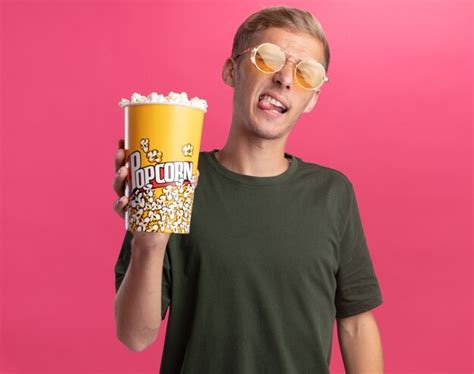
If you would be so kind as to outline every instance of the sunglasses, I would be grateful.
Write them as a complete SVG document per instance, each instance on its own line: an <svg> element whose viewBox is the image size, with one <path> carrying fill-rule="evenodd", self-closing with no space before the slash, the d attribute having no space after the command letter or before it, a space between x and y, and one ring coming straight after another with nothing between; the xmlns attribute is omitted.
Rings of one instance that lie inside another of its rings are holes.
<svg viewBox="0 0 474 374"><path fill-rule="evenodd" d="M297 83L303 88L309 90L315 90L322 86L328 80L325 69L322 64L313 59L306 59L300 60L295 56L288 53L275 44L269 43L263 43L256 47L246 49L233 57L236 58L250 51L251 51L250 59L257 69L265 73L275 73L282 69L286 62L288 56L294 57L299 61L296 65L294 71L294 77Z"/></svg>

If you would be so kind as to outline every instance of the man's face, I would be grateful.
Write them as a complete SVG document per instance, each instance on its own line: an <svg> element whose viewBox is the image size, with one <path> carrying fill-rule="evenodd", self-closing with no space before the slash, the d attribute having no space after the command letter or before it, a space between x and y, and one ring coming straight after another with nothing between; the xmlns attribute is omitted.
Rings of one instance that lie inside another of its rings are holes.
<svg viewBox="0 0 474 374"><path fill-rule="evenodd" d="M302 113L311 111L317 101L319 90L313 91L302 89L294 79L294 69L296 62L291 56L280 71L271 74L263 73L254 66L250 59L250 51L238 57L233 63L229 58L224 65L222 75L225 83L234 88L233 104L234 104L233 122L237 122L237 126L244 126L246 130L256 133L261 137L269 139L279 138L287 135ZM308 34L277 28L270 28L254 35L249 47L254 47L265 42L273 43L300 59L310 58L315 59L320 63L324 63L324 48L320 41ZM276 114L261 108L262 104L259 105L259 98L265 91L278 95L282 100L287 109L286 113Z"/></svg>

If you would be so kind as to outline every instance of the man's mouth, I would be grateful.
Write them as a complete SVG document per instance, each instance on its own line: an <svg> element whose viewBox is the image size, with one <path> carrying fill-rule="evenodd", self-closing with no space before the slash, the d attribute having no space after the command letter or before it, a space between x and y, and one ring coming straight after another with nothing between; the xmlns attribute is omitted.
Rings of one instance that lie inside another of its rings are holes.
<svg viewBox="0 0 474 374"><path fill-rule="evenodd" d="M284 104L269 95L263 94L259 96L257 105L259 109L273 113L279 115L287 112L289 108L286 108Z"/></svg>

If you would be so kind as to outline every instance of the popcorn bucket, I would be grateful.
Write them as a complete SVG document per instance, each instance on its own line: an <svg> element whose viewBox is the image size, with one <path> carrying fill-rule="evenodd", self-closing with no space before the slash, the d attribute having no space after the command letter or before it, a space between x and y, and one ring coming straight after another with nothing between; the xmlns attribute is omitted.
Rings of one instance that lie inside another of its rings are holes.
<svg viewBox="0 0 474 374"><path fill-rule="evenodd" d="M205 109L182 103L172 103L173 96L164 98L161 94L162 103L152 102L143 96L141 102L123 103L123 98L120 105L124 108L125 120L125 156L129 172L124 194L129 198L129 204L125 216L125 228L130 231L159 232L189 234L194 194L194 176L197 172Z"/></svg>

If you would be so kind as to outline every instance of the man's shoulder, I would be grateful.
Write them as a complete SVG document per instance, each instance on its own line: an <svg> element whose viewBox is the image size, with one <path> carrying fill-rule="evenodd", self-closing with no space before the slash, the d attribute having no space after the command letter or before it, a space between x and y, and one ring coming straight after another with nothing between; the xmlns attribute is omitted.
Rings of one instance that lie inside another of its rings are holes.
<svg viewBox="0 0 474 374"><path fill-rule="evenodd" d="M300 168L300 173L307 177L312 178L316 178L320 181L322 180L348 188L352 187L352 183L346 173L339 169L318 163L305 161L298 157L298 160Z"/></svg>
<svg viewBox="0 0 474 374"><path fill-rule="evenodd" d="M212 150L203 150L201 149L199 153L198 160L198 161L201 166L201 161L205 161L206 159L207 158L211 156L211 154Z"/></svg>
<svg viewBox="0 0 474 374"><path fill-rule="evenodd" d="M213 150L211 149L205 150L201 149L199 153L199 157L200 159L211 154Z"/></svg>

